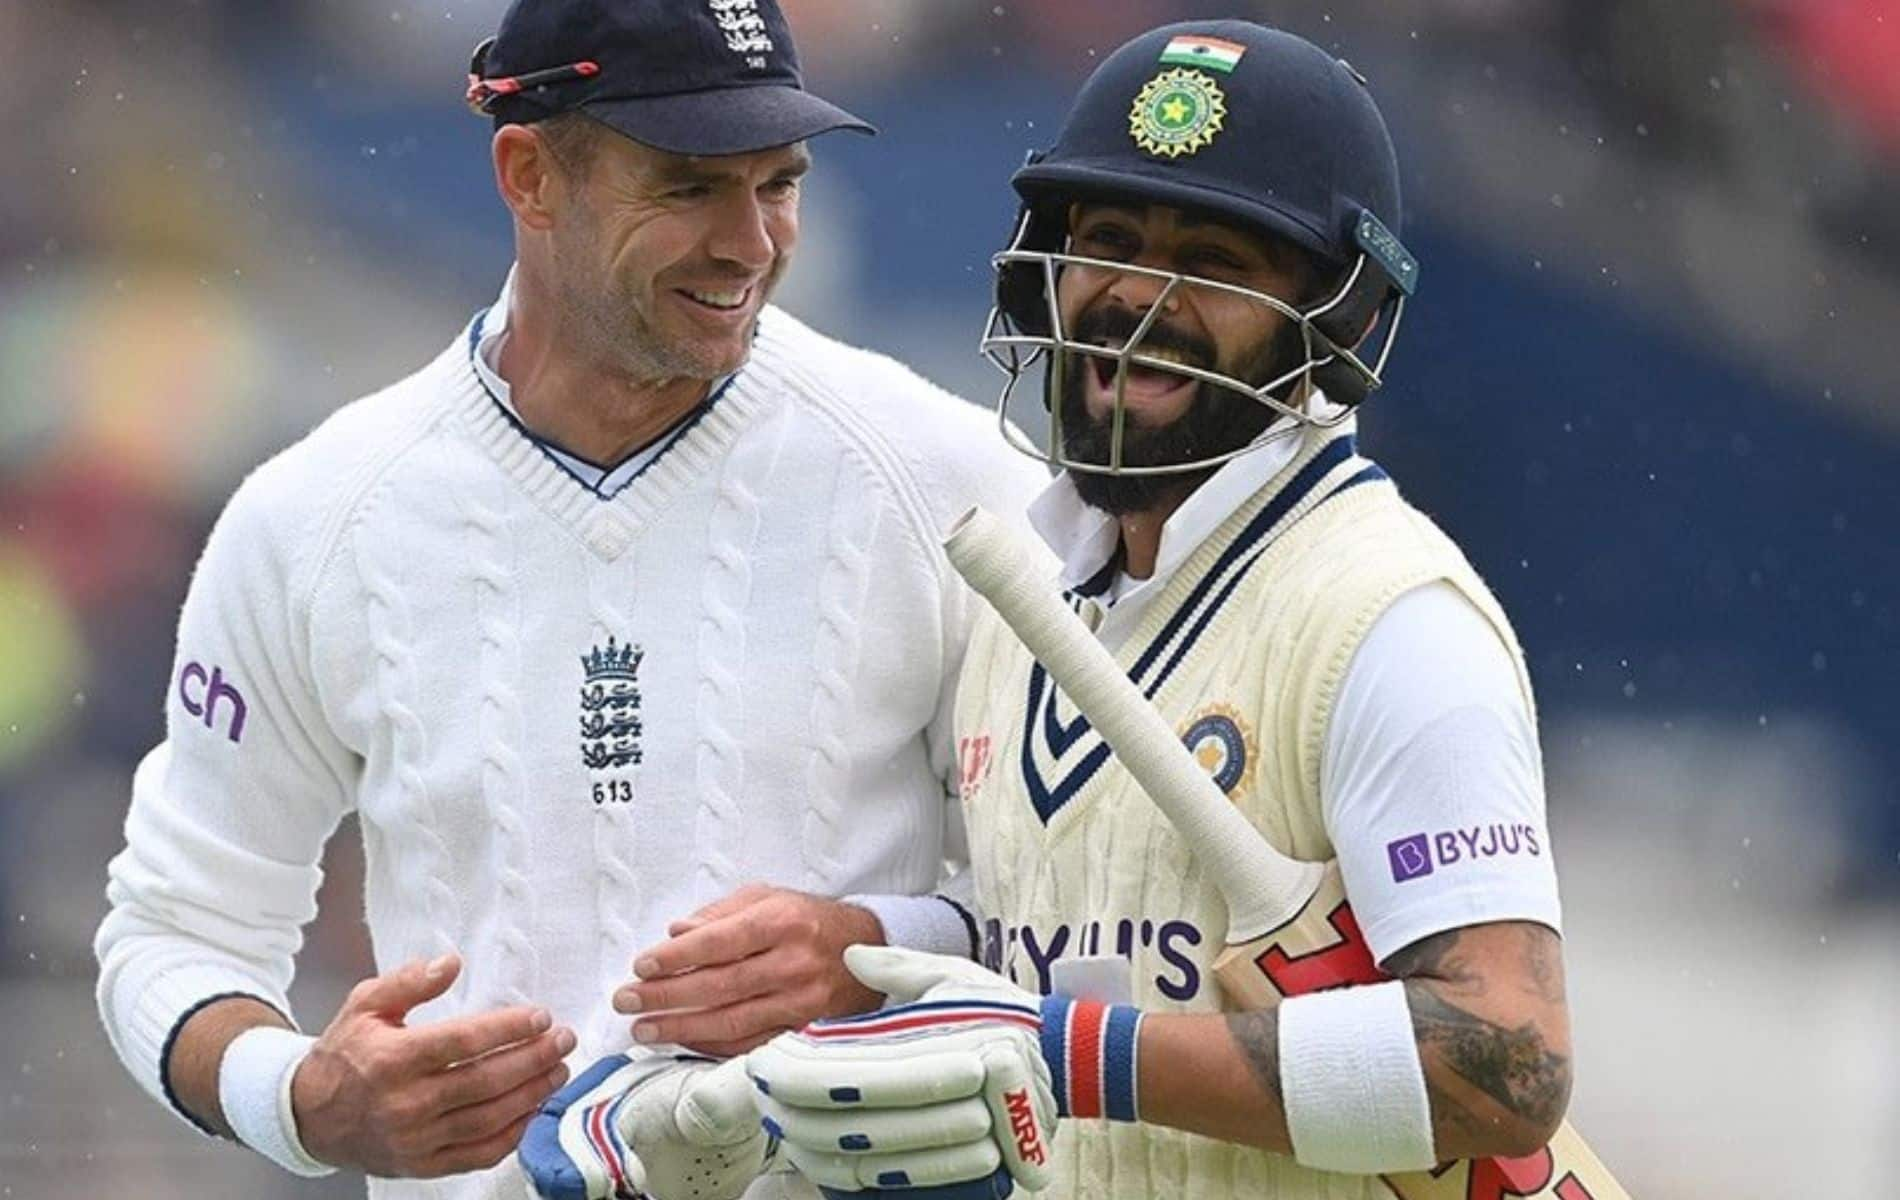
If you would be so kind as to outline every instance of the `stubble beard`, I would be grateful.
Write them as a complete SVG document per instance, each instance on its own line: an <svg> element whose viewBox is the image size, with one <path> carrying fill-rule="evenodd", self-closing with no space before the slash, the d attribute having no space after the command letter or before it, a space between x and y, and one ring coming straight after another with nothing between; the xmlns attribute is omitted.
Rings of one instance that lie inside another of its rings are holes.
<svg viewBox="0 0 1900 1200"><path fill-rule="evenodd" d="M1232 390L1202 380L1181 417L1158 427L1140 425L1131 411L1124 420L1121 461L1123 468L1172 466L1216 457L1241 449L1259 437L1281 414L1267 405ZM1214 474L1219 465L1157 474L1108 474L1095 471L1069 471L1078 495L1089 506L1116 516L1152 511L1178 502ZM1068 461L1106 466L1112 462L1113 411L1098 418L1090 414L1086 400L1087 374L1095 369L1092 356L1067 355L1061 395L1062 449ZM1299 330L1288 322L1243 355L1240 368L1226 373L1257 386L1286 369L1302 352ZM1119 310L1094 310L1080 318L1071 340L1090 342L1103 335L1125 342L1138 326L1138 319ZM1163 348L1178 350L1203 369L1216 369L1217 354L1209 343L1156 326L1150 329L1137 352Z"/></svg>
<svg viewBox="0 0 1900 1200"><path fill-rule="evenodd" d="M758 319L754 316L738 352L728 353L690 338L670 337L654 326L633 284L595 265L608 260L601 248L597 222L590 211L576 227L584 231L571 242L557 242L554 248L555 284L564 332L575 342L578 352L610 373L638 384L686 378L710 381L736 371L746 359ZM771 296L787 264L782 256L759 287L765 299Z"/></svg>

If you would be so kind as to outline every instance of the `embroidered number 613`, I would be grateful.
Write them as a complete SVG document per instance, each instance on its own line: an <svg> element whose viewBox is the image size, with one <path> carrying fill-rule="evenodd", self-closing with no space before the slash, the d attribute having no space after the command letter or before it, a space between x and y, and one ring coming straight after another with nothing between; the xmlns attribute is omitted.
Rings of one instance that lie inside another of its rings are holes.
<svg viewBox="0 0 1900 1200"><path fill-rule="evenodd" d="M592 801L598 806L610 803L630 803L633 799L633 787L631 781L622 779L597 781L592 784Z"/></svg>

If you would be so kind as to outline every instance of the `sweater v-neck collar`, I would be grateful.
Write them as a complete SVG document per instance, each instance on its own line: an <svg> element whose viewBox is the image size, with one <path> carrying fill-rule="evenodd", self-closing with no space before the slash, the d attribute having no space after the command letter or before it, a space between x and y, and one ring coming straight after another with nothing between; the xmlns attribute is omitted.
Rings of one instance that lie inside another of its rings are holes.
<svg viewBox="0 0 1900 1200"><path fill-rule="evenodd" d="M452 401L477 444L548 513L609 557L616 557L635 532L652 522L672 499L715 468L719 459L766 403L760 372L750 361L669 433L659 451L634 478L609 496L598 493L566 469L485 386L474 367L473 356L483 314L477 312L451 356L449 389Z"/></svg>

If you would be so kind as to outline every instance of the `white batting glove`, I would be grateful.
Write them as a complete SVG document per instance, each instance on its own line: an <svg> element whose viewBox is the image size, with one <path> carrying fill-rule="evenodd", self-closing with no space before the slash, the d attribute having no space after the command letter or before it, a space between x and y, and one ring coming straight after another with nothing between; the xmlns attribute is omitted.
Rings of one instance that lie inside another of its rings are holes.
<svg viewBox="0 0 1900 1200"><path fill-rule="evenodd" d="M746 1068L757 1088L766 1130L783 1139L786 1156L807 1178L829 1191L928 1187L991 1179L990 1195L1008 1195L1012 1181L1035 1191L1049 1183L1049 1154L1058 1108L1041 1048L1042 1000L970 961L890 947L855 945L845 951L845 965L863 984L887 994L894 1006L863 1016L821 1021L780 1036L746 1057Z"/></svg>
<svg viewBox="0 0 1900 1200"><path fill-rule="evenodd" d="M736 1200L772 1161L778 1146L761 1128L753 1090L739 1058L716 1064L706 1059L658 1055L637 1059L615 1054L602 1059L550 1098L525 1131L518 1155L533 1200Z"/></svg>

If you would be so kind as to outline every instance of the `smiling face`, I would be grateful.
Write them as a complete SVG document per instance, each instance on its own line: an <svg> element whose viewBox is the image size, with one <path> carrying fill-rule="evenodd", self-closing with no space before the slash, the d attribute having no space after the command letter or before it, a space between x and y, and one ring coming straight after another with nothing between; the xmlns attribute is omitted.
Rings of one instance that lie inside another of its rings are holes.
<svg viewBox="0 0 1900 1200"><path fill-rule="evenodd" d="M595 359L636 380L712 379L739 369L747 357L757 317L785 270L797 239L800 181L811 162L802 144L719 158L673 155L603 132L584 161L564 167L569 184L547 230L554 291L565 331Z"/></svg>
<svg viewBox="0 0 1900 1200"><path fill-rule="evenodd" d="M1168 278L1110 267L1068 262L1057 280L1057 305L1069 340L1121 351L1157 303L1161 310L1133 350L1140 355L1221 373L1258 387L1297 364L1302 340L1294 322L1267 304L1196 280L1230 285L1295 303L1312 283L1313 269L1305 256L1286 242L1166 207L1090 204L1071 209L1069 254L1184 277L1170 289ZM1167 466L1214 457L1248 444L1274 421L1276 411L1238 392L1179 373L1130 364L1120 394L1125 416L1121 464L1134 467ZM1060 398L1064 453L1071 461L1109 465L1116 398L1116 363L1110 358L1070 353L1063 356ZM1151 476L1110 476L1083 472L1075 477L1086 501L1112 511L1133 511L1170 484ZM1189 486L1207 473L1186 477Z"/></svg>

